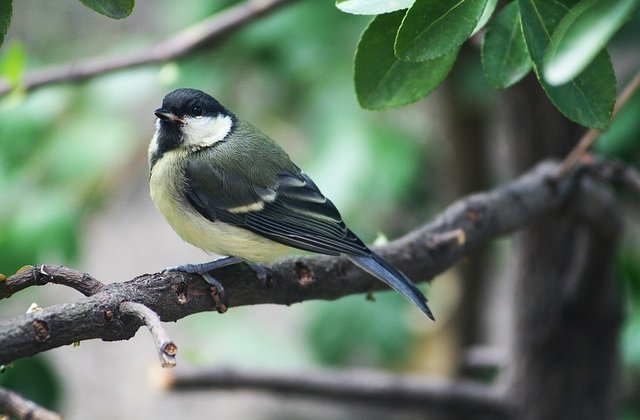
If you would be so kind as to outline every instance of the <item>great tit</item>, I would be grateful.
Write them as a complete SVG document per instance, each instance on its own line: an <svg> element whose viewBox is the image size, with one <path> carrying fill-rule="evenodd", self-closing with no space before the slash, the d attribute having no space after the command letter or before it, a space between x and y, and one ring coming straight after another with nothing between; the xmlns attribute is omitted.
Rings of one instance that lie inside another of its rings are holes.
<svg viewBox="0 0 640 420"><path fill-rule="evenodd" d="M207 252L230 257L206 264L177 266L172 269L200 274L213 285L220 285L208 272L218 267L244 261L256 268L256 263L266 263L299 249L327 255L344 255L355 264L379 279L400 293L430 318L434 319L424 295L406 276L368 248L345 224L333 203L324 196L309 176L293 163L285 151L271 138L250 124L241 120L211 96L197 89L178 89L164 96L162 107L154 111L157 117L155 134L148 149L151 196L156 206L181 238Z"/></svg>

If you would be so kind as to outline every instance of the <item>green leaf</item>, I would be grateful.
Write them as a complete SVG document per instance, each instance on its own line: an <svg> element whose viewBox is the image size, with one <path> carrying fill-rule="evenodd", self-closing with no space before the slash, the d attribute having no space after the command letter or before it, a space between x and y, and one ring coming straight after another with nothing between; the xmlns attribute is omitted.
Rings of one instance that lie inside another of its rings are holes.
<svg viewBox="0 0 640 420"><path fill-rule="evenodd" d="M554 85L566 83L585 69L622 25L626 22L638 4L638 0L610 0L606 1L594 0L582 0L570 10L560 22L553 33L550 46L545 57L544 76L547 82Z"/></svg>
<svg viewBox="0 0 640 420"><path fill-rule="evenodd" d="M432 91L446 76L453 65L457 56L458 49L436 59L419 62L408 62L399 60L394 54L393 43L396 32L405 14L404 10L387 14L378 15L365 30L361 38L356 52L354 69L356 93L360 104L363 108L373 110L400 106L417 101Z"/></svg>
<svg viewBox="0 0 640 420"><path fill-rule="evenodd" d="M628 162L635 162L640 154L640 121L638 117L640 114L640 91L636 91L619 111L607 130L600 135L596 144L596 149L598 154L602 154L607 157L621 159ZM640 266L640 257L638 261Z"/></svg>
<svg viewBox="0 0 640 420"><path fill-rule="evenodd" d="M17 42L11 42L5 50L0 60L0 73L9 83L13 87L19 86L26 66L26 53L21 43Z"/></svg>
<svg viewBox="0 0 640 420"><path fill-rule="evenodd" d="M12 14L12 0L2 0L0 3L0 47L3 42L11 22Z"/></svg>
<svg viewBox="0 0 640 420"><path fill-rule="evenodd" d="M545 54L551 42L551 36L561 20L568 12L568 7L554 0L519 0L520 12L523 32L536 74L548 97L561 112L570 119L584 126L600 128L604 128L608 125L615 101L616 91L616 83L611 62L606 51L601 51L583 72L566 84L555 86L548 84L541 75Z"/></svg>
<svg viewBox="0 0 640 420"><path fill-rule="evenodd" d="M121 19L130 15L134 9L135 0L80 0L84 5L101 14L114 19Z"/></svg>
<svg viewBox="0 0 640 420"><path fill-rule="evenodd" d="M411 61L420 61L437 58L456 49L467 39L476 27L485 8L488 0L417 0L407 12L398 32L395 45L395 54L401 59Z"/></svg>
<svg viewBox="0 0 640 420"><path fill-rule="evenodd" d="M531 63L523 34L522 33L518 2L512 2L502 9L488 28L485 34L482 47L482 63L484 72L488 81L496 88L505 88L514 84L524 77L531 69Z"/></svg>
<svg viewBox="0 0 640 420"><path fill-rule="evenodd" d="M387 13L405 9L408 9L413 4L414 0L336 0L336 7L344 12L353 14L370 15L375 15Z"/></svg>
<svg viewBox="0 0 640 420"><path fill-rule="evenodd" d="M485 7L483 12L476 26L470 35L472 36L482 29L487 23L491 17L497 5L497 0L488 0Z"/></svg>

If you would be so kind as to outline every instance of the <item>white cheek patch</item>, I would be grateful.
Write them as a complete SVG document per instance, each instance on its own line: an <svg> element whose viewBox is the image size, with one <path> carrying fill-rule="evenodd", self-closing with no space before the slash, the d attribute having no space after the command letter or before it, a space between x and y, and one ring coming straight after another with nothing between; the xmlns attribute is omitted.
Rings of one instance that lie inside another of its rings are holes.
<svg viewBox="0 0 640 420"><path fill-rule="evenodd" d="M151 156L157 151L158 147L158 140L160 129L160 119L156 119L155 126L155 130L154 135L150 142L148 149L148 154L149 158Z"/></svg>
<svg viewBox="0 0 640 420"><path fill-rule="evenodd" d="M184 135L185 146L196 148L208 147L224 139L232 129L232 120L230 116L226 115L219 115L215 117L206 117L185 118L185 123L182 127L182 131Z"/></svg>

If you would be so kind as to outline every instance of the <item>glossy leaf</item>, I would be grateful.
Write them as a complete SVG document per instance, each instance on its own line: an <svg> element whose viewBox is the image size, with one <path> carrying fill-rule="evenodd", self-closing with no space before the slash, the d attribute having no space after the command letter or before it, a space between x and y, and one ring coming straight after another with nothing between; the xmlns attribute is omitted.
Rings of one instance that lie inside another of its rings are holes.
<svg viewBox="0 0 640 420"><path fill-rule="evenodd" d="M615 100L616 92L616 83L611 62L606 51L601 51L583 72L566 84L555 86L548 84L541 75L545 54L551 42L551 35L569 10L567 6L555 0L519 0L519 5L523 31L526 43L538 78L548 96L557 108L570 119L582 125L590 127L603 128L608 125Z"/></svg>
<svg viewBox="0 0 640 420"><path fill-rule="evenodd" d="M497 0L488 0L486 4L483 12L476 26L472 32L471 36L472 36L482 29L487 23L493 14L497 5Z"/></svg>
<svg viewBox="0 0 640 420"><path fill-rule="evenodd" d="M387 13L409 8L413 4L414 0L336 0L336 7L342 11L347 13L365 15L375 15Z"/></svg>
<svg viewBox="0 0 640 420"><path fill-rule="evenodd" d="M554 85L566 83L580 73L597 55L616 32L627 20L632 12L638 6L638 0L582 0L572 8L559 23L551 38L551 43L544 60L544 77L547 82Z"/></svg>
<svg viewBox="0 0 640 420"><path fill-rule="evenodd" d="M401 59L411 61L422 61L439 57L456 49L467 39L476 27L485 8L488 0L416 0L413 6L408 10L397 35L395 46L395 54Z"/></svg>
<svg viewBox="0 0 640 420"><path fill-rule="evenodd" d="M531 62L522 31L518 3L513 1L502 9L486 30L482 47L482 64L487 80L494 86L498 88L505 88L515 83L524 77L531 69Z"/></svg>
<svg viewBox="0 0 640 420"><path fill-rule="evenodd" d="M121 19L130 15L134 9L135 0L80 0L84 5L101 14L114 19Z"/></svg>
<svg viewBox="0 0 640 420"><path fill-rule="evenodd" d="M388 14L378 15L365 30L360 40L355 59L355 84L358 100L361 106L366 109L382 109L399 106L414 102L430 93L446 76L454 63L457 56L457 49L437 59L420 62L408 62L400 60L394 55L393 47L394 37L405 14L404 10Z"/></svg>
<svg viewBox="0 0 640 420"><path fill-rule="evenodd" d="M0 47L3 42L11 22L12 14L12 0L2 0L0 3Z"/></svg>

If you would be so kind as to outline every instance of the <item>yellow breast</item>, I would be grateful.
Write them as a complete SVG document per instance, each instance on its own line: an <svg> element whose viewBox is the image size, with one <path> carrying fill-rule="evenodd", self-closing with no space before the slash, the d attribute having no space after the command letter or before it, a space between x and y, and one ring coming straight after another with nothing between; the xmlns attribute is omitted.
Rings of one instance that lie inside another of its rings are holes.
<svg viewBox="0 0 640 420"><path fill-rule="evenodd" d="M191 244L209 253L227 256L234 256L250 262L269 262L294 251L294 249L258 235L248 230L219 222L213 222L200 215L185 199L181 191L182 186L178 184L184 181L184 177L178 171L180 161L186 158L186 152L176 150L165 153L159 161L154 165L150 179L150 190L152 199L155 205L182 239Z"/></svg>

